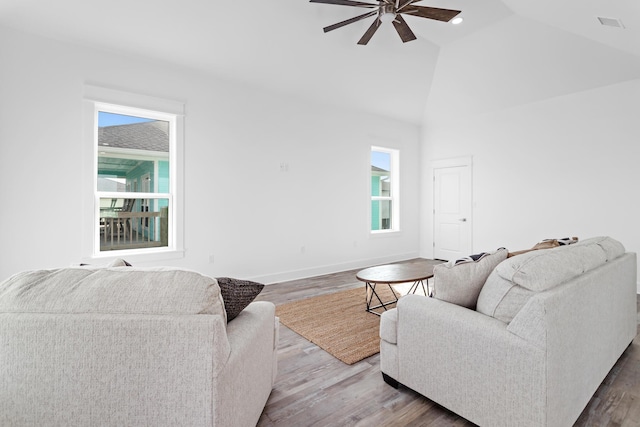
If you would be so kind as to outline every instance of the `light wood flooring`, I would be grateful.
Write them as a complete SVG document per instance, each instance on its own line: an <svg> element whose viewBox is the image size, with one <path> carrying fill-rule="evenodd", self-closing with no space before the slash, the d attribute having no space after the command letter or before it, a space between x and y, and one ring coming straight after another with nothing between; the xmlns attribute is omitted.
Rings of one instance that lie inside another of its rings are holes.
<svg viewBox="0 0 640 427"><path fill-rule="evenodd" d="M278 375L275 386L258 423L260 427L280 426L431 426L435 427L454 426L473 426L473 424L402 385L397 390L385 383L381 378L379 353L353 365L345 364L281 324L278 356ZM574 426L640 426L640 341L636 337L607 376ZM343 272L266 286L257 299L271 301L277 305L287 302L361 286L364 294L364 284L355 279L356 270ZM418 259L405 262L416 263L436 263L430 260Z"/></svg>

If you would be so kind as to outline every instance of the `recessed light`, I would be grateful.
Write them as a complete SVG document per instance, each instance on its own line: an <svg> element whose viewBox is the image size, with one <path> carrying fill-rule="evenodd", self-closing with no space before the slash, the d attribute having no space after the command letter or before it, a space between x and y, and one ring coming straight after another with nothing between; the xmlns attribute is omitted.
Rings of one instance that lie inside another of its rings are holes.
<svg viewBox="0 0 640 427"><path fill-rule="evenodd" d="M453 25L457 25L463 22L463 18L461 17L456 17L452 19L451 22Z"/></svg>

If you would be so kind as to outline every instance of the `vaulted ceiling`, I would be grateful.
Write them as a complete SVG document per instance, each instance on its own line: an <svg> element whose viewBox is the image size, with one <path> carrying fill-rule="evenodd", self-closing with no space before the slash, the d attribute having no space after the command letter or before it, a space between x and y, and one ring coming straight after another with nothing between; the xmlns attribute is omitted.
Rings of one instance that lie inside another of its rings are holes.
<svg viewBox="0 0 640 427"><path fill-rule="evenodd" d="M0 0L0 25L98 49L164 61L199 70L224 78L240 79L251 85L315 100L319 102L367 111L420 124L427 105L436 115L438 106L473 110L479 98L486 97L491 109L507 105L640 77L640 4L635 0L459 0L423 0L419 5L462 10L463 23L457 26L415 17L405 18L418 40L403 44L390 24L383 25L366 47L355 44L371 23L370 18L324 34L321 28L363 13L359 8L310 3L306 0L250 1L226 3L198 0L150 0L97 2L84 0L60 0L49 2L33 0ZM491 85L503 85L503 92L512 94L491 102ZM619 19L624 28L602 26L596 17ZM453 90L457 92L455 104L446 101Z"/></svg>

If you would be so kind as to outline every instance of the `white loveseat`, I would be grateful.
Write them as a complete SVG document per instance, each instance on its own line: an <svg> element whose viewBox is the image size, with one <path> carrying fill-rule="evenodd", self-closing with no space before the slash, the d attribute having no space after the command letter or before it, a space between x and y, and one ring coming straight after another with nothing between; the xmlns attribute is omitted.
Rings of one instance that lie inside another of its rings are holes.
<svg viewBox="0 0 640 427"><path fill-rule="evenodd" d="M142 269L122 267L101 269L79 268L34 271L18 274L0 285L0 426L251 426L257 423L273 385L277 367L276 351L278 335L278 324L273 303L253 302L228 324L219 286L216 280L194 272L171 269Z"/></svg>
<svg viewBox="0 0 640 427"><path fill-rule="evenodd" d="M477 311L437 299L414 295L402 297L395 308L381 316L381 370L386 381L393 385L401 383L480 426L572 426L609 371L637 334L636 283L636 253L626 253L622 245L613 239L603 237L585 240L573 245L531 252L505 259L491 272L478 297Z"/></svg>

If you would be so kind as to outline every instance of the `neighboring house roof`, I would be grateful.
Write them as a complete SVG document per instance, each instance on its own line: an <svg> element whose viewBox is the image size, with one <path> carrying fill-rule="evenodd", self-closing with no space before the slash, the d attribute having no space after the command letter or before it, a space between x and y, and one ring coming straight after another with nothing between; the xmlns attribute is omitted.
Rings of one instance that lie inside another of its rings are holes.
<svg viewBox="0 0 640 427"><path fill-rule="evenodd" d="M389 172L389 171L372 165L371 168L372 172Z"/></svg>
<svg viewBox="0 0 640 427"><path fill-rule="evenodd" d="M106 147L134 149L159 152L169 152L169 123L165 121L151 121L148 122L100 127L98 130L98 145Z"/></svg>
<svg viewBox="0 0 640 427"><path fill-rule="evenodd" d="M122 192L126 191L126 185L113 179L101 177L98 177L97 187L99 191Z"/></svg>

